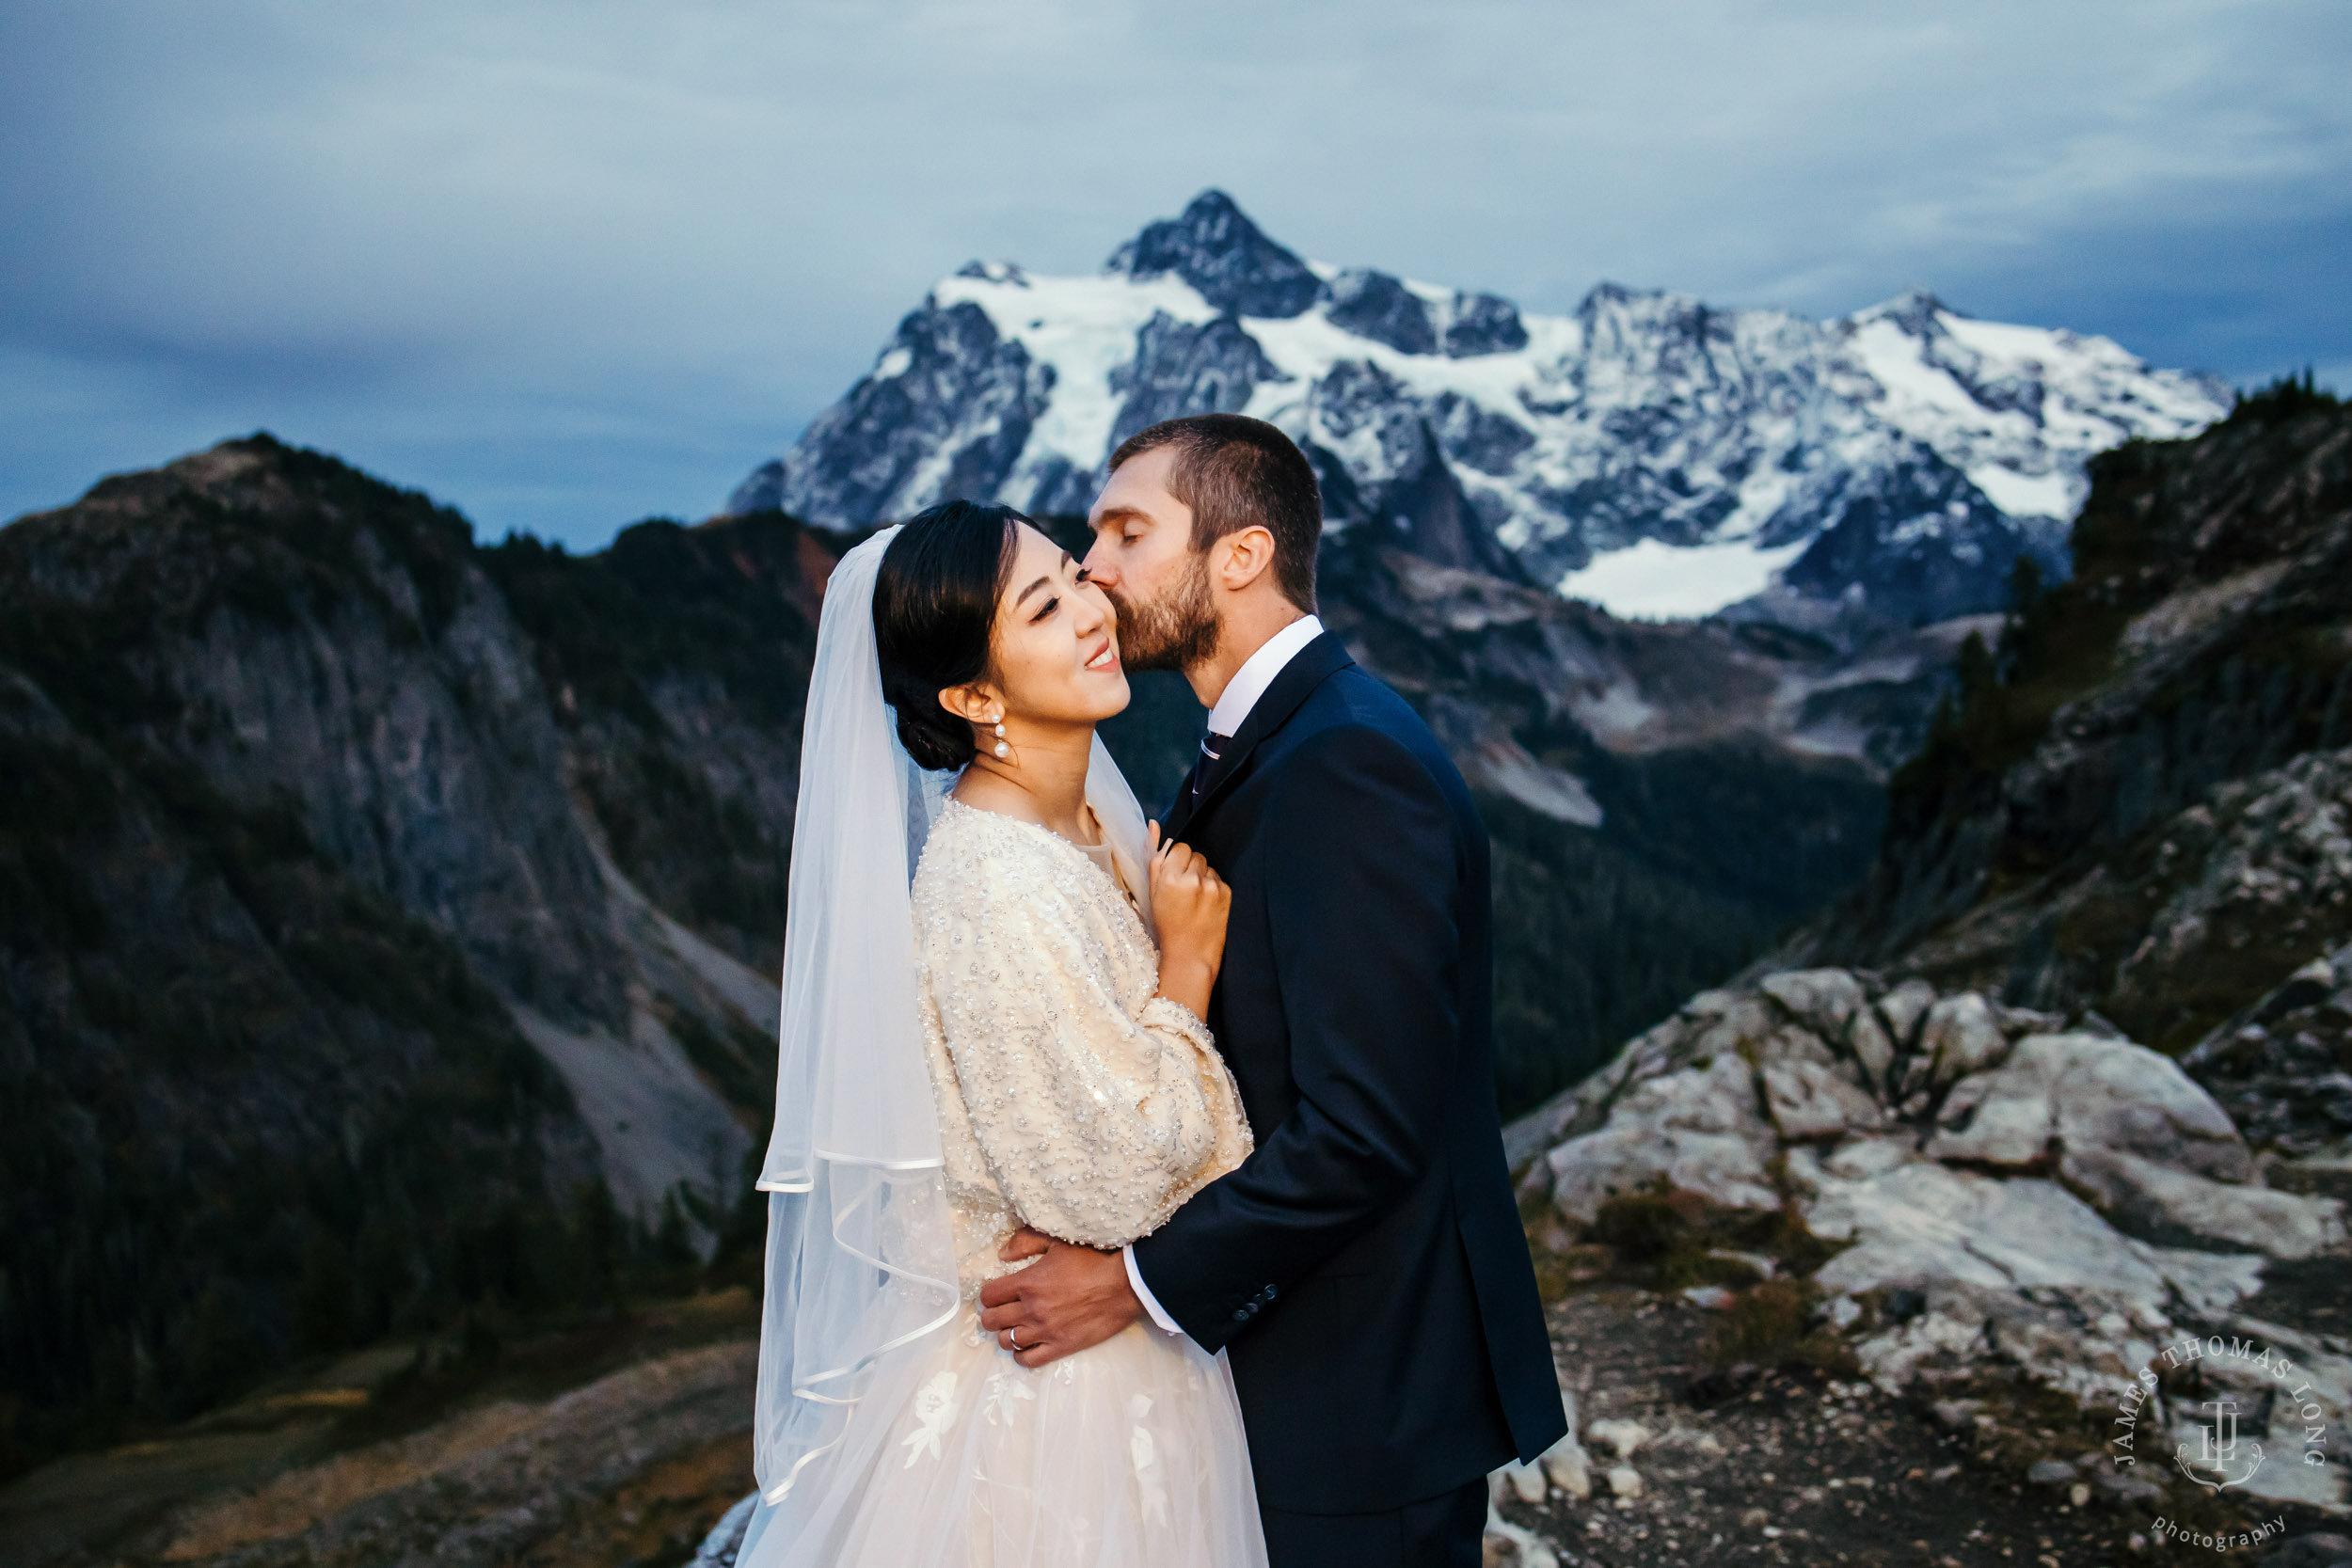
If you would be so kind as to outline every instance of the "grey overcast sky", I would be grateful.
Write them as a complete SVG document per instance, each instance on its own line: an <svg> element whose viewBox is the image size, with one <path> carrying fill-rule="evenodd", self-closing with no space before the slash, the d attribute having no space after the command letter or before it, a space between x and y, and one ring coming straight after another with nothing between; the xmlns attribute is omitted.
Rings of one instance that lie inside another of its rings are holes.
<svg viewBox="0 0 2352 1568"><path fill-rule="evenodd" d="M2153 360L2256 382L2304 365L2352 390L2352 4L2343 0L2001 0L1893 6L1879 0L1450 0L1443 5L986 0L939 4L406 0L365 7L287 0L0 0L0 518L70 499L95 480L263 426L461 506L486 538L518 528L590 546L645 514L699 516L851 383L930 284L971 256L1015 259L1035 271L1091 271L1119 241L1211 183L1229 189L1273 236L1311 257L1505 293L1533 309L1567 310L1599 278L1832 316L1923 284L1972 314L2106 333Z"/></svg>

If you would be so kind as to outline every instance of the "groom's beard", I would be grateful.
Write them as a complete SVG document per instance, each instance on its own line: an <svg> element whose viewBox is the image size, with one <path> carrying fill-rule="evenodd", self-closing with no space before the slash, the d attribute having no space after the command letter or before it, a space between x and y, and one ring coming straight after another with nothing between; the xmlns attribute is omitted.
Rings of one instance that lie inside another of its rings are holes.
<svg viewBox="0 0 2352 1568"><path fill-rule="evenodd" d="M1205 551L1190 553L1188 568L1175 586L1152 600L1135 600L1115 590L1107 591L1119 616L1120 657L1133 671L1183 671L1207 663L1214 654L1221 633L1221 623L1211 590Z"/></svg>

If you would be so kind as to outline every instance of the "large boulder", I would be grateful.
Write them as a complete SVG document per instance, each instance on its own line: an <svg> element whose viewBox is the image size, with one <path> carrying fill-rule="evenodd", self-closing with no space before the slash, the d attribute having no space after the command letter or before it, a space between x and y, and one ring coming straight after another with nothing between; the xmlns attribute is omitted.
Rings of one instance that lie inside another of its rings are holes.
<svg viewBox="0 0 2352 1568"><path fill-rule="evenodd" d="M1825 1062L1802 1056L1767 1062L1756 1070L1768 1117L1782 1140L1789 1142L1807 1142L1877 1131L1885 1118L1881 1105L1867 1090Z"/></svg>
<svg viewBox="0 0 2352 1568"><path fill-rule="evenodd" d="M2020 1042L2001 1066L1957 1083L1942 1104L1926 1153L1940 1160L2019 1166L2093 1150L2120 1150L2167 1167L2238 1183L2253 1177L2253 1164L2244 1141L2220 1107L2173 1062L2141 1046L2086 1034L2032 1036Z"/></svg>
<svg viewBox="0 0 2352 1568"><path fill-rule="evenodd" d="M1895 1392L1924 1369L1994 1362L2017 1367L2047 1384L2086 1399L2129 1376L2175 1333L2174 1312L2184 1307L2198 1320L2229 1312L2261 1286L2259 1258L2157 1246L2124 1236L2087 1204L2056 1183L2033 1178L2003 1179L1914 1159L1851 1180L1800 1150L1789 1157L1789 1178L1806 1192L1805 1214L1815 1235L1850 1243L1816 1273L1816 1285L1836 1295L1915 1291L1923 1308L1896 1322L1882 1322L1855 1342L1856 1356L1876 1382Z"/></svg>
<svg viewBox="0 0 2352 1568"><path fill-rule="evenodd" d="M1953 1280L2007 1288L2100 1286L2158 1303L2174 1296L2202 1309L2223 1309L2259 1284L2261 1263L2255 1259L2158 1247L2123 1236L2089 1205L2055 1182L2035 1179L2001 1179L1924 1161L1908 1163L1858 1181L1840 1181L1825 1172L1809 1181L1808 1225L1823 1239L1854 1243L1824 1264L1815 1277L1825 1289L1849 1292ZM1790 1159L1791 1179L1805 1182L1812 1175L1798 1153Z"/></svg>
<svg viewBox="0 0 2352 1568"><path fill-rule="evenodd" d="M2266 1188L2246 1142L2216 1099L2171 1060L2125 1039L1964 992L1941 996L1922 979L1889 988L1871 974L1812 969L1764 975L1751 990L1705 992L1515 1134L1555 1140L1529 1179L1571 1224L1590 1224L1610 1196L1665 1184L1728 1209L1792 1208L1818 1239L1843 1245L1813 1275L1836 1323L1860 1324L1854 1350L1869 1375L1892 1391L1929 1370L2000 1362L2086 1399L2134 1370L2172 1336L2231 1320L2261 1288L2267 1259L2305 1259L2347 1244L2340 1204ZM1910 1310L1867 1311L1899 1298Z"/></svg>
<svg viewBox="0 0 2352 1568"><path fill-rule="evenodd" d="M2281 1259L2302 1259L2344 1246L2347 1237L2340 1206L2333 1199L2318 1199L2258 1186L2221 1181L2162 1164L2119 1149L2106 1148L2066 1153L2060 1167L2064 1179L2124 1227L2135 1232L2183 1235L2235 1249L2257 1250Z"/></svg>
<svg viewBox="0 0 2352 1568"><path fill-rule="evenodd" d="M1924 1161L1908 1163L1858 1181L1844 1181L1808 1165L1801 1151L1790 1156L1790 1177L1810 1190L1806 1219L1818 1237L1853 1243L1824 1264L1815 1278L1826 1290L1850 1292L1898 1287L1918 1288L1946 1279L2003 1288L2098 1286L2158 1303L2176 1291L2184 1299L2218 1310L2259 1284L2259 1260L2231 1260L2216 1269L2201 1252L2180 1255L2124 1237L2090 1207L2055 1182L2035 1179L2000 1179Z"/></svg>
<svg viewBox="0 0 2352 1568"><path fill-rule="evenodd" d="M1724 1053L1699 1066L1646 1080L1630 1090L1613 1109L1604 1128L1560 1145L1547 1157L1555 1205L1571 1219L1589 1224L1611 1196L1645 1189L1661 1180L1729 1208L1773 1209L1781 1202L1766 1166L1776 1144L1772 1129L1758 1113L1752 1071L1740 1055Z"/></svg>
<svg viewBox="0 0 2352 1568"><path fill-rule="evenodd" d="M2009 1045L1991 1004L1977 992L1969 991L1938 1000L1927 1011L1920 1042L1928 1085L1931 1091L1997 1066L2007 1053Z"/></svg>

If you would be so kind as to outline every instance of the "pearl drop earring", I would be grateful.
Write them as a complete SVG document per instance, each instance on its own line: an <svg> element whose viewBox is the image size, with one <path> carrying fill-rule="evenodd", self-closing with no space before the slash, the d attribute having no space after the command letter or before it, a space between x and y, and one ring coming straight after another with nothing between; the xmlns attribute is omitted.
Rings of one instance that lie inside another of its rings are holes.
<svg viewBox="0 0 2352 1568"><path fill-rule="evenodd" d="M1006 731L1003 722L999 721L993 724L993 732L997 739L993 749L993 755L1000 760L1009 757L1010 749L1005 738Z"/></svg>

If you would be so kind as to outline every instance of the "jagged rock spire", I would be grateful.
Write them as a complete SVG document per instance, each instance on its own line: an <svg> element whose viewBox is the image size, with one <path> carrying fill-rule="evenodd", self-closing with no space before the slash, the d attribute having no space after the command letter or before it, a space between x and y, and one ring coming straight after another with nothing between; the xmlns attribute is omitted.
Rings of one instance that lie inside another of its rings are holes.
<svg viewBox="0 0 2352 1568"><path fill-rule="evenodd" d="M1221 310L1236 316L1292 318L1311 309L1323 293L1323 284L1297 255L1269 239L1226 193L1211 187L1196 197L1178 218L1154 221L1111 255L1106 270L1142 279L1174 273Z"/></svg>

